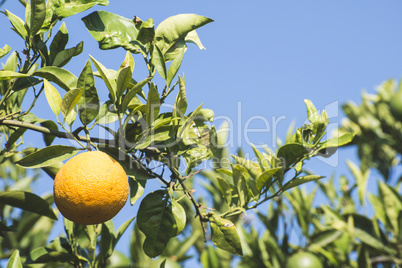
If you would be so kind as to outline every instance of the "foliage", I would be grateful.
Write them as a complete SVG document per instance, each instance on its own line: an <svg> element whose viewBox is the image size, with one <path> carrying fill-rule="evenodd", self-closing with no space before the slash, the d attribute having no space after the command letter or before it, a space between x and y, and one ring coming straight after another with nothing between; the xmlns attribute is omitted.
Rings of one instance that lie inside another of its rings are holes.
<svg viewBox="0 0 402 268"><path fill-rule="evenodd" d="M327 267L388 267L401 263L400 239L402 201L397 187L379 181L378 194L366 193L370 167L378 168L386 178L399 150L400 121L394 118L387 105L395 93L391 82L384 84L377 95L364 100L361 107L349 104L343 106L348 118L335 137L326 140L326 129L330 121L324 110L320 115L311 101L305 100L309 122L288 134L284 143L274 152L267 148L262 152L253 147L254 159L245 158L240 149L236 155L229 156L226 140L225 126L218 130L212 125L214 112L201 106L189 112L184 75L177 75L189 43L195 43L200 49L204 48L195 30L213 21L206 17L193 14L181 14L168 18L155 27L153 19L130 19L104 11L93 12L82 19L92 37L98 42L100 49L125 49L127 53L117 70L110 69L90 55L78 76L62 67L83 52L83 42L66 49L69 35L66 24L62 23L57 32L53 31L59 21L97 5L108 5L107 1L55 1L33 0L26 3L26 15L23 20L9 11L2 12L11 22L12 28L27 46L21 54L6 45L0 51L0 57L9 55L0 74L0 131L4 138L0 154L0 172L4 182L0 200L0 258L15 266L42 264L47 267L73 266L78 267L178 267L195 254L204 267L232 267L235 260L239 267L285 267L290 256L300 251L313 253ZM31 185L43 170L53 179L65 160L81 151L94 149L104 151L121 163L129 177L131 205L140 201L139 212L116 229L111 221L96 225L80 225L64 219L64 234L48 242L49 235L59 214L52 209L53 196L39 196L32 192ZM342 176L337 180L332 176L327 182L320 182L321 176L308 172L304 166L311 157L330 157L338 147L351 143L358 145L362 168L348 161L353 178ZM46 98L55 119L40 119L31 112L39 98ZM46 146L42 148L32 148L25 145L26 130L42 133ZM131 230L130 257L114 250L119 240L127 230ZM134 55L145 61L147 77L136 77ZM95 137L94 130L100 128L114 137L108 140ZM318 205L313 201L317 192L327 197L328 203ZM210 161L215 166L210 170L197 169L201 161ZM53 143L56 138L73 140L73 147ZM151 179L159 180L163 186L145 191ZM360 213L366 204L375 208L373 217ZM196 199L193 194L195 188L203 188L207 196ZM310 194L300 185L308 182L316 186ZM251 223L254 217L265 227L260 232ZM97 90L99 81L107 90L107 96ZM155 83L157 74L164 80L161 88ZM164 106L169 99L174 99L172 106ZM202 183L194 182L194 176L200 179ZM299 241L294 242L294 232ZM267 213L260 212L265 206ZM359 199L353 198L355 191Z"/></svg>

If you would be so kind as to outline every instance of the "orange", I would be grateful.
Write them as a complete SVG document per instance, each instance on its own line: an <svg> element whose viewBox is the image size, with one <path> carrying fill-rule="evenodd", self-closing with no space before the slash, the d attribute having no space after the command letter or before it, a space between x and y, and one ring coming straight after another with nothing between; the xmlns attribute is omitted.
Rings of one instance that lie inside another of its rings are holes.
<svg viewBox="0 0 402 268"><path fill-rule="evenodd" d="M58 172L55 178L54 185L54 197L56 205L63 216L74 222L85 225L98 224L109 220L117 214L125 204L129 193L129 188L127 175L121 165L107 154L99 151L92 151L79 154L67 161Z"/></svg>

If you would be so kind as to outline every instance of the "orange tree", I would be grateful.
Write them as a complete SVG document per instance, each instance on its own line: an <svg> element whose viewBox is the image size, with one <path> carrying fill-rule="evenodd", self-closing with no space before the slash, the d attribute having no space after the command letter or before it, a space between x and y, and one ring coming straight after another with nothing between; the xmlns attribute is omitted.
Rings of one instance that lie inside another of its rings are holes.
<svg viewBox="0 0 402 268"><path fill-rule="evenodd" d="M319 180L322 176L307 173L303 168L305 161L318 155L328 157L339 147L351 141L354 135L349 132L329 140L324 139L329 121L325 110L320 115L312 103L306 100L309 123L297 129L276 152L261 152L253 148L257 162L244 158L241 153L233 156L234 162L228 161L227 149L223 148L225 138L212 124L214 112L199 105L194 111L188 111L184 76L177 75L189 43L194 43L200 48L204 48L195 30L213 21L209 18L193 14L181 14L168 18L155 27L153 20L130 19L104 11L96 11L81 19L101 49L123 48L128 52L117 70L110 69L91 56L77 76L62 67L83 51L83 42L66 49L69 35L65 22L56 28L59 21L98 5L108 5L108 0L83 1L21 0L26 9L25 18L21 19L8 10L1 11L10 21L13 30L25 45L25 50L12 52L7 44L0 51L0 57L8 56L0 73L0 128L2 139L0 158L3 187L0 197L0 226L1 238L0 259L8 259L8 264L17 266L43 263L47 267L73 266L78 267L130 266L143 267L176 265L189 258L188 249L194 247L199 254L199 260L207 267L216 267L221 261L229 265L234 255L251 256L247 239L237 228L243 229L240 216L268 201L280 199L283 193L307 182ZM132 206L139 198L141 202L137 215L132 215L115 231L112 220L94 225L81 225L64 219L65 234L49 242L47 238L56 220L62 217L52 208L53 196L39 196L31 191L31 184L43 169L53 180L64 161L81 151L102 150L121 164L128 176L130 191L129 198ZM131 233L131 259L114 251L116 244L135 218L137 223ZM213 160L214 170L204 172L203 176L215 174L209 185L193 184L193 176L201 171L197 169L201 161ZM39 118L31 112L39 98L46 98L54 117ZM30 131L42 133L46 146L42 148L35 148L24 145ZM195 199L193 192L195 187L202 187L213 196L213 206L208 208L206 200ZM136 77L134 55L145 61L147 76ZM163 186L142 197L150 179L159 180ZM95 77L109 90L106 96L100 95L95 84ZM98 127L114 138L104 139L94 136ZM56 138L71 140L73 145L69 146L53 143ZM159 86L154 82L157 72L164 82ZM167 112L164 105L170 98L173 103ZM286 262L285 254L277 259L278 265ZM209 239L220 251L205 243ZM23 209L21 214L15 208ZM245 243L248 250L244 252Z"/></svg>

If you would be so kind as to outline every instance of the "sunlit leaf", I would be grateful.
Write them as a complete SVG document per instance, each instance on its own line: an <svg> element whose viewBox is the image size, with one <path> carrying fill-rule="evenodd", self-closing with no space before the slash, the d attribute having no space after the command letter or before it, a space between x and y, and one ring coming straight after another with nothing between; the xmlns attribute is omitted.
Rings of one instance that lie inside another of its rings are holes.
<svg viewBox="0 0 402 268"><path fill-rule="evenodd" d="M151 83L148 94L147 103L147 111L146 118L148 126L151 126L157 116L158 116L160 108L160 97L158 91L156 87L153 83Z"/></svg>
<svg viewBox="0 0 402 268"><path fill-rule="evenodd" d="M56 56L60 52L64 50L68 42L69 37L67 28L65 24L65 22L63 22L58 31L54 37L50 45L49 50L49 55L50 63L53 63L53 61Z"/></svg>
<svg viewBox="0 0 402 268"><path fill-rule="evenodd" d="M122 47L134 53L139 53L146 50L137 40L138 30L135 26L133 20L111 13L104 11L96 11L83 18L82 19L91 35L99 44L100 49L112 49Z"/></svg>
<svg viewBox="0 0 402 268"><path fill-rule="evenodd" d="M0 58L4 57L6 55L11 51L11 47L10 46L6 44L1 50L0 48Z"/></svg>
<svg viewBox="0 0 402 268"><path fill-rule="evenodd" d="M326 176L312 175L308 175L304 176L301 176L293 179L288 182L282 187L282 191L286 191L292 188L305 183L312 181L318 180L325 177Z"/></svg>
<svg viewBox="0 0 402 268"><path fill-rule="evenodd" d="M26 29L24 25L25 23L22 19L12 13L7 10L4 10L6 11L1 13L5 14L10 21L14 28L16 33L22 37L25 41L28 41L28 34Z"/></svg>
<svg viewBox="0 0 402 268"><path fill-rule="evenodd" d="M15 78L28 77L29 75L12 71L0 71L0 81L3 80L7 80Z"/></svg>
<svg viewBox="0 0 402 268"><path fill-rule="evenodd" d="M31 168L46 167L67 159L79 152L76 148L72 146L58 145L52 145L43 148L33 153L28 155L16 162L16 164L25 168Z"/></svg>
<svg viewBox="0 0 402 268"><path fill-rule="evenodd" d="M141 197L143 193L145 188L146 180L136 180L133 176L129 176L130 194L130 204L132 205Z"/></svg>
<svg viewBox="0 0 402 268"><path fill-rule="evenodd" d="M173 61L170 66L168 70L166 83L169 88L172 81L176 75L181 65L185 51L183 50L180 51L180 52ZM180 79L179 82L180 84Z"/></svg>
<svg viewBox="0 0 402 268"><path fill-rule="evenodd" d="M113 102L116 102L116 81L112 78L110 73L101 63L96 60L90 55L89 56L96 67L102 79L106 85L111 95Z"/></svg>
<svg viewBox="0 0 402 268"><path fill-rule="evenodd" d="M65 18L71 16L89 9L94 6L99 4L100 5L105 6L109 4L109 0L93 0L89 1L85 0L62 0L58 1L54 1L53 3L54 7L54 13L60 18Z"/></svg>
<svg viewBox="0 0 402 268"><path fill-rule="evenodd" d="M213 21L212 19L202 16L194 14L178 14L180 15L173 16L166 19L159 24L155 31L155 41L156 45L160 48L163 54L167 52L172 45L178 40L185 37L188 33L204 25Z"/></svg>
<svg viewBox="0 0 402 268"><path fill-rule="evenodd" d="M23 267L19 252L19 251L20 250L16 249L11 256L8 261L6 268L21 268Z"/></svg>
<svg viewBox="0 0 402 268"><path fill-rule="evenodd" d="M32 75L37 76L38 76L46 79L55 83L67 91L71 90L71 89L76 87L77 83L77 78L70 72L64 69L58 67L52 66L46 66L38 70Z"/></svg>
<svg viewBox="0 0 402 268"><path fill-rule="evenodd" d="M211 213L210 212L209 217L211 230L212 240L215 246L234 254L241 256L243 255L242 245L241 244L239 235L234 224L230 221L222 218Z"/></svg>
<svg viewBox="0 0 402 268"><path fill-rule="evenodd" d="M61 107L61 111L66 121L66 117L73 111L75 107L78 103L82 95L83 88L78 88L77 89L73 89L69 91L63 96L62 101Z"/></svg>
<svg viewBox="0 0 402 268"><path fill-rule="evenodd" d="M49 80L44 79L43 84L44 82L44 89L47 101L48 101L49 105L56 117L60 114L61 110L61 104L62 100L60 95L56 88L51 85L48 81Z"/></svg>

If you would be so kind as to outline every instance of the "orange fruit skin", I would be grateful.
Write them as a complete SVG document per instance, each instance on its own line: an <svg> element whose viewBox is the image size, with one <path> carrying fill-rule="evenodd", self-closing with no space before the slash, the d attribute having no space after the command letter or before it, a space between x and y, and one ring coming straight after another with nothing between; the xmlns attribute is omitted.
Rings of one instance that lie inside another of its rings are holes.
<svg viewBox="0 0 402 268"><path fill-rule="evenodd" d="M129 187L127 175L121 165L111 157L105 153L97 151L89 151L75 156L65 163L56 175L54 183L54 198L56 205L63 216L76 223L87 225L98 224L109 220L115 216L122 208L125 204L127 200L129 192Z"/></svg>

